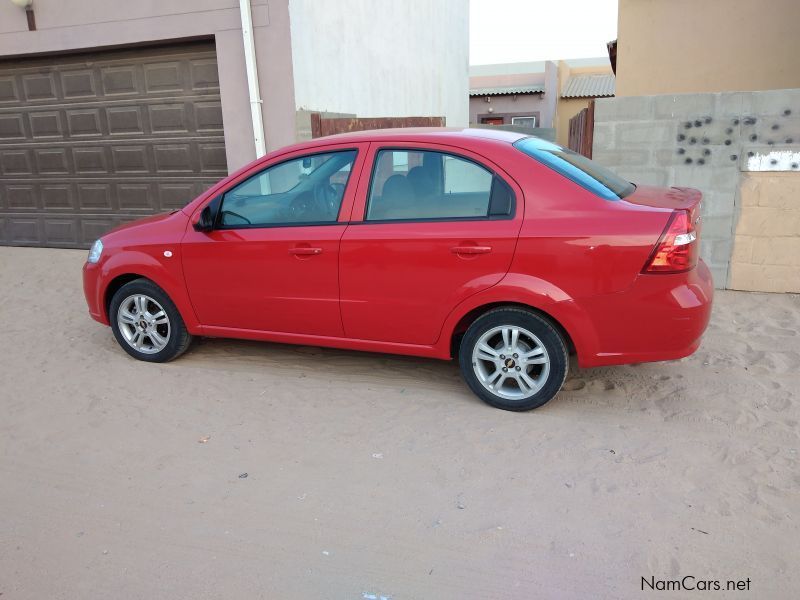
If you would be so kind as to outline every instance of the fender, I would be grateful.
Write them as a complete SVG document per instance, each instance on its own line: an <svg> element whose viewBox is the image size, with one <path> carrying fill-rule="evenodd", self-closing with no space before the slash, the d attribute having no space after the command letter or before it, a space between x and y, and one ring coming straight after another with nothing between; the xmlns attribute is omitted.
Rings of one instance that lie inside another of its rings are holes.
<svg viewBox="0 0 800 600"><path fill-rule="evenodd" d="M107 313L106 296L109 284L120 275L137 275L151 280L164 290L176 306L189 332L193 334L200 334L201 327L190 302L183 278L179 243L170 245L173 255L168 258L163 256L163 244L147 247L152 253L142 250L132 250L122 249L112 254L102 265L99 280L103 282L98 291L98 304L106 321L110 318Z"/></svg>
<svg viewBox="0 0 800 600"><path fill-rule="evenodd" d="M562 289L547 281L527 274L509 273L496 285L470 296L455 307L444 322L439 339L436 344L437 354L441 356L445 354L449 357L451 340L461 320L471 312L484 306L507 303L525 305L544 313L559 323L571 338L575 348L579 364L583 367L589 358L597 353L598 343L596 329L583 308Z"/></svg>

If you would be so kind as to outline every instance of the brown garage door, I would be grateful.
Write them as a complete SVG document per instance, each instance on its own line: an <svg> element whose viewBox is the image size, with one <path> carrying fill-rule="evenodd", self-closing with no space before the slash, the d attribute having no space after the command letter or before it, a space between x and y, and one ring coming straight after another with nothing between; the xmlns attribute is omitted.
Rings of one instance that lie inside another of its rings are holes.
<svg viewBox="0 0 800 600"><path fill-rule="evenodd" d="M0 244L61 247L86 247L111 227L142 216L179 208L227 174L216 55L213 43L204 42L154 48L106 51L45 58L0 61Z"/></svg>

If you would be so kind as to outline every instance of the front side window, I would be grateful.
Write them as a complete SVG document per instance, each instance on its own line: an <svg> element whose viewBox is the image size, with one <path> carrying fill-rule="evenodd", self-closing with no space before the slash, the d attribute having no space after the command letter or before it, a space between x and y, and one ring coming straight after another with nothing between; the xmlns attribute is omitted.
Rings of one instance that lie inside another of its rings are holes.
<svg viewBox="0 0 800 600"><path fill-rule="evenodd" d="M224 194L218 223L221 228L256 227L298 224L320 224L336 222L346 186L357 154L355 150L348 150L310 155L294 159L274 165L249 178Z"/></svg>
<svg viewBox="0 0 800 600"><path fill-rule="evenodd" d="M508 216L512 207L509 199L513 194L508 186L487 169L467 159L441 152L414 150L387 149L377 152L371 183L366 217L366 221L476 218L494 216ZM492 212L495 207L500 207L501 213ZM498 202L491 201L496 197Z"/></svg>
<svg viewBox="0 0 800 600"><path fill-rule="evenodd" d="M635 185L618 176L608 169L589 159L579 154L550 142L538 138L530 137L519 140L513 144L519 150L591 192L605 199L612 200L617 200L625 197L634 191Z"/></svg>

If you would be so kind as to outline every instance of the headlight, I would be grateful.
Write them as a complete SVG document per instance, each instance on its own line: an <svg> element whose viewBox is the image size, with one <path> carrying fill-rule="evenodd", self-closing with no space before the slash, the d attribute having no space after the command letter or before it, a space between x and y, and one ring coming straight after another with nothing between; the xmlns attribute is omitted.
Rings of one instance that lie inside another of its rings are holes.
<svg viewBox="0 0 800 600"><path fill-rule="evenodd" d="M101 256L103 249L103 242L99 239L95 241L90 250L87 260L90 263L97 263Z"/></svg>

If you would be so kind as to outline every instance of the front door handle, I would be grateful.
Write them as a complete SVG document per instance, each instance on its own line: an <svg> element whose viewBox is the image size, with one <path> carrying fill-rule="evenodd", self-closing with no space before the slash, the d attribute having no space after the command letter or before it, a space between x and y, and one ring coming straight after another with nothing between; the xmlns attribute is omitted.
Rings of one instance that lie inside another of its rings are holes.
<svg viewBox="0 0 800 600"><path fill-rule="evenodd" d="M455 254L473 255L480 254L485 254L491 252L492 249L491 246L456 246L451 248L451 252Z"/></svg>
<svg viewBox="0 0 800 600"><path fill-rule="evenodd" d="M315 247L295 247L289 249L289 253L293 255L300 256L311 256L321 254L323 248Z"/></svg>

